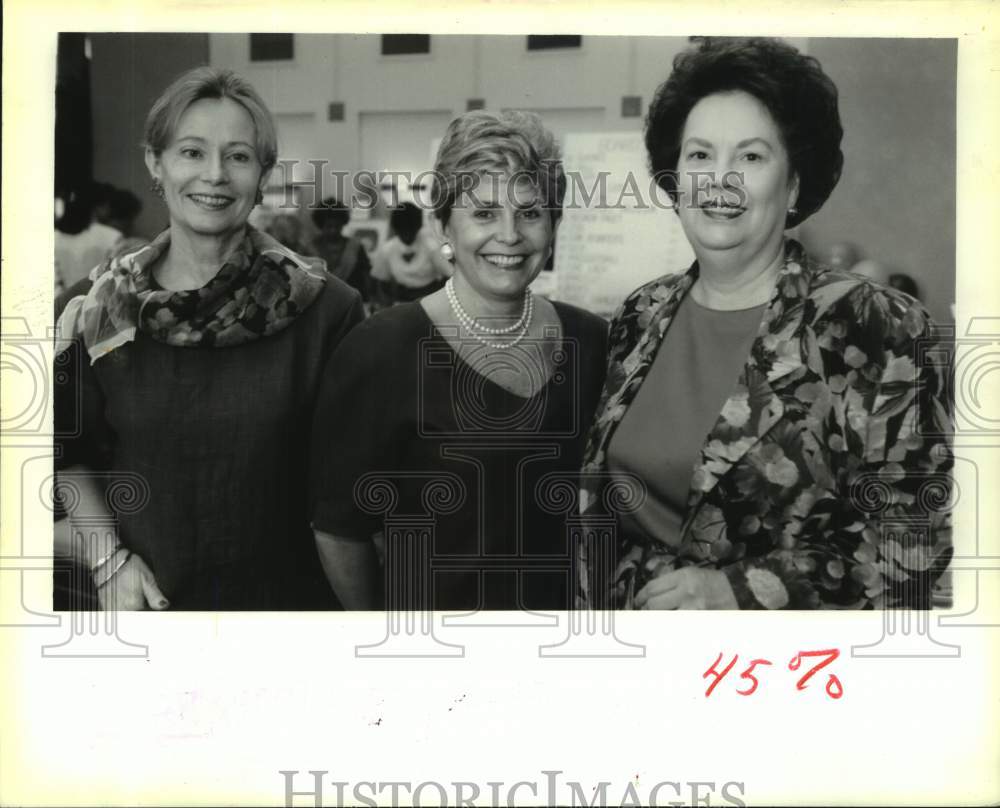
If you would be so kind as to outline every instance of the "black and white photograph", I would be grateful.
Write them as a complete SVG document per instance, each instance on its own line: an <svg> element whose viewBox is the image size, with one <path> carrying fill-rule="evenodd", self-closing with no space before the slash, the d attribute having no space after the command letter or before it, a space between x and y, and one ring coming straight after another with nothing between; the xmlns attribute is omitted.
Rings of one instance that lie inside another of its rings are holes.
<svg viewBox="0 0 1000 808"><path fill-rule="evenodd" d="M59 464L75 505L56 533L91 573L91 600L106 608L242 609L565 610L576 608L929 608L949 558L950 404L947 374L933 363L954 303L954 199L935 180L954 175L956 40L504 36L61 33L56 96L56 319L69 353L55 361L69 370L55 394ZM87 542L71 527L75 515L89 523L105 509L117 528ZM392 234L373 251L343 229L378 221ZM573 73L576 90L545 88L543 73ZM472 76L463 110L459 91L444 74ZM133 489L125 514L102 500ZM314 91L322 74L333 84L325 107Z"/></svg>
<svg viewBox="0 0 1000 808"><path fill-rule="evenodd" d="M0 804L558 805L985 804L1000 799L995 695L1000 596L995 528L997 349L997 203L983 183L997 172L997 18L987 2L949 16L946 3L917 2L926 17L893 32L893 4L788 13L761 7L761 24L695 18L689 5L635 3L610 27L598 9L555 3L557 21L535 6L405 9L390 23L365 3L312 3L185 15L182 8L47 19L39 54L5 34L4 129L4 517L0 631L19 708L4 720ZM15 3L14 31L40 23L39 10ZM800 764L793 749L814 737L818 757ZM29 81L10 76L15 63L41 66ZM21 182L30 182L30 212L16 198ZM56 770L38 784L43 749Z"/></svg>

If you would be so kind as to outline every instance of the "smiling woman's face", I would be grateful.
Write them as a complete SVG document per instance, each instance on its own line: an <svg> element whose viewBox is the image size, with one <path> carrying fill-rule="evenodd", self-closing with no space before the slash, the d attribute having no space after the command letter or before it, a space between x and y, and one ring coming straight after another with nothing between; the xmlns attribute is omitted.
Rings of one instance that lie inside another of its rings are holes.
<svg viewBox="0 0 1000 808"><path fill-rule="evenodd" d="M794 205L798 194L798 179L791 174L789 159L777 125L765 106L752 95L739 91L707 95L693 107L684 125L678 167L681 196L678 201L680 218L684 231L696 254L701 256L714 251L735 251L746 261L778 252L783 237L787 210Z"/></svg>
<svg viewBox="0 0 1000 808"><path fill-rule="evenodd" d="M172 226L202 236L225 237L243 228L254 205L258 189L262 183L262 170L255 148L256 133L252 118L244 107L231 99L200 99L188 107L179 120L171 142L158 157L147 151L146 160L150 171L162 184Z"/></svg>
<svg viewBox="0 0 1000 808"><path fill-rule="evenodd" d="M456 271L465 283L481 296L490 299L518 299L543 268L551 252L553 229L550 213L544 208L537 188L528 178L521 176L512 183L509 179L485 175L473 192L463 194L452 208L443 236L454 246Z"/></svg>

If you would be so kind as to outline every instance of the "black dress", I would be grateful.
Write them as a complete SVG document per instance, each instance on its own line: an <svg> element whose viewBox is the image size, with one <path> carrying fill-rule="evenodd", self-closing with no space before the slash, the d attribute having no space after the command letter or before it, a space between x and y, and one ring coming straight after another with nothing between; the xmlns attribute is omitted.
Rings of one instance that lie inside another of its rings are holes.
<svg viewBox="0 0 1000 808"><path fill-rule="evenodd" d="M149 500L137 513L120 513L120 540L148 563L173 609L219 610L340 608L322 571L309 523L308 471L309 429L323 370L342 337L364 316L358 294L332 277L314 302L284 331L238 346L219 348L175 347L156 341L140 330L135 339L92 364L79 340L69 347L70 359L58 365L70 371L57 379L54 396L57 431L67 436L57 440L57 468L80 464L94 470L107 470L106 482L122 471L143 476L149 488ZM88 280L70 290L65 299L87 291Z"/></svg>
<svg viewBox="0 0 1000 808"><path fill-rule="evenodd" d="M493 383L474 368L475 354L461 359L418 303L402 304L371 317L344 339L323 382L314 431L315 528L331 534L364 542L385 529L385 566L409 578L402 583L390 574L388 608L419 609L428 589L418 582L420 565L428 569L433 608L451 610L498 609L569 609L571 602L569 550L564 514L546 486L560 478L575 486L588 429L604 381L606 321L579 308L556 302L554 306L564 329L553 375L532 398L522 398ZM541 373L540 346L526 341L502 354L493 353L489 362L505 362L527 373ZM422 530L432 535L426 552L413 545Z"/></svg>

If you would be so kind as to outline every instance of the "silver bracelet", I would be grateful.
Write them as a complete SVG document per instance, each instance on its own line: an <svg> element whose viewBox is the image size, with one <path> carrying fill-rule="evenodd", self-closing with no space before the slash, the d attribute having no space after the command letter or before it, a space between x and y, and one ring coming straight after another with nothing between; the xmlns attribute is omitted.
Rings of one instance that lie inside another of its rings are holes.
<svg viewBox="0 0 1000 808"><path fill-rule="evenodd" d="M111 560L118 551L124 548L122 544L118 544L95 565L90 570L92 575L102 568L107 562Z"/></svg>
<svg viewBox="0 0 1000 808"><path fill-rule="evenodd" d="M108 576L99 584L97 584L95 588L99 591L104 586L117 574L128 561L132 555L132 551L126 550L126 553L123 559L119 562Z"/></svg>

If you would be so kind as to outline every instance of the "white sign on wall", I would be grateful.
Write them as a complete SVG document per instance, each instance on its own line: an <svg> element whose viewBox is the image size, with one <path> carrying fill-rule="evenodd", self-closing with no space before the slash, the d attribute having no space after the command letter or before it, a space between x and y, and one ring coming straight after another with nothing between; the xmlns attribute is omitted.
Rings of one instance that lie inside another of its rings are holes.
<svg viewBox="0 0 1000 808"><path fill-rule="evenodd" d="M532 287L535 291L606 316L612 314L628 293L644 283L662 275L686 270L695 258L674 212L668 208L669 197L653 183L646 165L646 153L640 132L573 134L565 136L563 160L568 179L563 218L558 231L554 271L542 274Z"/></svg>

